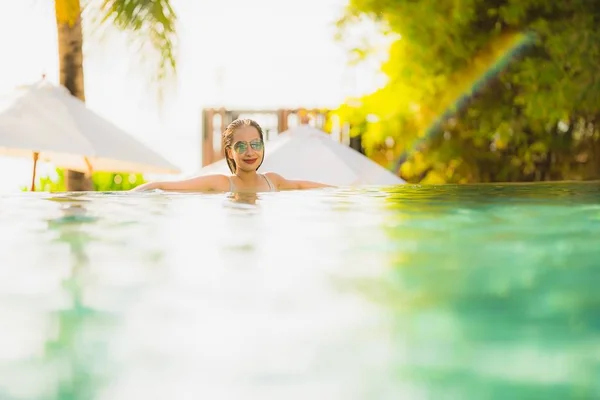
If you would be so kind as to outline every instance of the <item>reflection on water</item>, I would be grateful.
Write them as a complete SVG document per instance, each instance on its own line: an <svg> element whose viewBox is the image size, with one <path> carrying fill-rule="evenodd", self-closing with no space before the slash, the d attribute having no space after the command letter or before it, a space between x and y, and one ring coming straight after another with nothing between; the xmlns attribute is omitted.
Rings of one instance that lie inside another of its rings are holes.
<svg viewBox="0 0 600 400"><path fill-rule="evenodd" d="M222 195L140 193L22 194L0 197L0 320L4 322L0 343L0 399L227 399L425 399L600 398L600 294L595 288L600 269L600 184L502 185L334 189L301 192Z"/></svg>
<svg viewBox="0 0 600 400"><path fill-rule="evenodd" d="M259 194L255 193L246 193L242 192L240 193L231 193L226 197L229 199L234 203L246 204L251 205L256 205L256 204L259 199Z"/></svg>

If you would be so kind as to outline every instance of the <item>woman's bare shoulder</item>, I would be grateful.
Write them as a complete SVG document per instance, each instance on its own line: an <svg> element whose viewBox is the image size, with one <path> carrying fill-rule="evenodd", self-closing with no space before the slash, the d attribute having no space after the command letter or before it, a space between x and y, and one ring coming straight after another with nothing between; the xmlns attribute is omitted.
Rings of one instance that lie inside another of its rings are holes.
<svg viewBox="0 0 600 400"><path fill-rule="evenodd" d="M285 178L279 174L274 172L269 172L271 171L263 173L263 174L273 181L277 181L284 180Z"/></svg>
<svg viewBox="0 0 600 400"><path fill-rule="evenodd" d="M277 187L281 185L282 182L285 182L285 178L281 175L277 173L268 171L262 174L265 176Z"/></svg>

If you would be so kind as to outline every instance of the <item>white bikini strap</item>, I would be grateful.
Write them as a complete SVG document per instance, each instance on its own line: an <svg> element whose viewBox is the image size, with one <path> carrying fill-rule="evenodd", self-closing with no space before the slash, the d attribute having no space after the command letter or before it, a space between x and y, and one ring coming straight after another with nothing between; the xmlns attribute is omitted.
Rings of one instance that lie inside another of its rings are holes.
<svg viewBox="0 0 600 400"><path fill-rule="evenodd" d="M264 174L262 174L262 175L266 181L269 187L270 191L275 191L274 186L268 177Z"/></svg>

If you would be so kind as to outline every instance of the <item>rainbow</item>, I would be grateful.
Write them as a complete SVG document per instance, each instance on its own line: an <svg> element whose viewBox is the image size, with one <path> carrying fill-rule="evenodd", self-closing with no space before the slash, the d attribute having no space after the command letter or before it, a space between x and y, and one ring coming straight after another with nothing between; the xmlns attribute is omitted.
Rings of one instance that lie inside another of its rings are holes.
<svg viewBox="0 0 600 400"><path fill-rule="evenodd" d="M480 55L472 68L464 75L474 77L474 78L465 79L458 96L451 100L449 106L446 107L444 112L437 117L412 144L403 151L396 161L393 167L393 172L398 174L401 166L408 158L412 152L426 142L434 135L440 132L442 124L452 116L464 108L470 98L484 87L493 78L506 68L508 64L524 51L524 50L535 42L536 36L532 33L519 33L517 34L508 34L498 39L484 55Z"/></svg>

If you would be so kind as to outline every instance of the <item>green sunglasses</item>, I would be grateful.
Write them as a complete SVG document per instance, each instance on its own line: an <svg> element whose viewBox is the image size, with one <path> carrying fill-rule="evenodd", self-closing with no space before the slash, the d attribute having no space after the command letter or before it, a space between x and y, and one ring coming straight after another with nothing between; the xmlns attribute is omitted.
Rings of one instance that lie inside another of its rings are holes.
<svg viewBox="0 0 600 400"><path fill-rule="evenodd" d="M258 151L262 151L264 147L264 142L260 139L256 139L249 142L249 143L245 141L240 141L236 142L233 146L233 148L238 154L242 154L246 152L248 149L248 144L253 150Z"/></svg>

